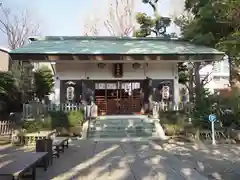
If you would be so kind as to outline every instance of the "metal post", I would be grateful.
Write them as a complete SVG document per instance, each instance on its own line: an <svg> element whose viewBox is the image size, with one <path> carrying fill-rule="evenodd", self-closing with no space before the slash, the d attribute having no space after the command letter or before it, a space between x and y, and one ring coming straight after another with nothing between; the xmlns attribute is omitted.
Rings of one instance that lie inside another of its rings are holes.
<svg viewBox="0 0 240 180"><path fill-rule="evenodd" d="M212 134L212 145L216 145L215 135L214 122L214 121L211 122Z"/></svg>

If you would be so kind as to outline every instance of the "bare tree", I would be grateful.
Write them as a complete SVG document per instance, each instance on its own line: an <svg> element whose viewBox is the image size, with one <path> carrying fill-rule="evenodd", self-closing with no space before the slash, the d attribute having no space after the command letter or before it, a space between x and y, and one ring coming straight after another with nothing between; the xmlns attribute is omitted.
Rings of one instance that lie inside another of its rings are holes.
<svg viewBox="0 0 240 180"><path fill-rule="evenodd" d="M134 5L135 0L110 0L105 4L110 4L106 7L109 8L104 12L104 15L100 13L95 14L92 16L88 16L85 21L84 30L84 35L89 36L97 36L101 34L102 31L105 35L104 29L106 29L108 34L112 36L131 36L135 29L136 23L134 9L135 11L135 3ZM99 11L99 8L98 7L95 9ZM92 15L92 10L91 13Z"/></svg>
<svg viewBox="0 0 240 180"><path fill-rule="evenodd" d="M8 41L8 45L10 49L14 49L23 46L29 36L39 35L39 24L35 23L31 18L32 17L29 13L28 11L25 11L20 14L16 13L15 13L9 8L5 8L1 3L0 6L0 30L6 37Z"/></svg>
<svg viewBox="0 0 240 180"><path fill-rule="evenodd" d="M104 25L105 27L108 31L111 36L130 36L135 29L136 24L135 21L135 13L134 15L135 5L134 0L111 0L110 6L109 6L107 19L104 21Z"/></svg>
<svg viewBox="0 0 240 180"><path fill-rule="evenodd" d="M98 36L100 32L99 27L99 23L100 19L95 16L94 17L88 18L85 20L84 29L84 35L87 36Z"/></svg>
<svg viewBox="0 0 240 180"><path fill-rule="evenodd" d="M10 49L14 49L18 48L22 46L27 42L27 37L32 36L39 35L39 24L38 24L31 19L32 15L26 10L21 13L15 12L12 9L3 7L3 6L0 2L0 30L6 38L8 42L8 45ZM32 71L33 66L32 66L31 62L27 61L23 63L24 62L18 61L14 62L9 59L9 67L17 81L16 82L19 88L22 92L22 99L24 102L27 98L27 95L32 88L33 88L34 82Z"/></svg>

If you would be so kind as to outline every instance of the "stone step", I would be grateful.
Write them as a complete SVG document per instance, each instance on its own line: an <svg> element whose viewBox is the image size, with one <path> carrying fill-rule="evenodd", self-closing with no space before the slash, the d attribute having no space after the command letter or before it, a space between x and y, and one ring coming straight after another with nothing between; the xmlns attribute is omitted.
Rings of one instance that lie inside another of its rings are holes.
<svg viewBox="0 0 240 180"><path fill-rule="evenodd" d="M98 127L99 128L107 128L105 127L114 128L154 128L154 125L152 124L137 124L129 125L131 124L127 125L119 124L117 125L113 124L115 125L111 124L106 124L99 126L100 125L93 126L95 125L90 125L90 128Z"/></svg>
<svg viewBox="0 0 240 180"><path fill-rule="evenodd" d="M106 120L96 120L95 123L118 123L116 124L123 123L121 124L125 123L123 124L128 123L146 123L144 122L148 123L150 121L143 119L108 119Z"/></svg>
<svg viewBox="0 0 240 180"><path fill-rule="evenodd" d="M118 115L114 116L102 116L98 118L94 121L90 122L90 126L88 134L88 138L122 138L135 137L139 138L144 137L157 137L159 136L159 132L157 132L155 121L151 121L147 116L139 115L131 115L121 116Z"/></svg>
<svg viewBox="0 0 240 180"><path fill-rule="evenodd" d="M103 127L101 126L127 126L125 127L130 126L154 126L154 124L152 123L125 123L127 124L121 123L100 123L102 124L98 123L96 124L90 124L91 128L93 126Z"/></svg>
<svg viewBox="0 0 240 180"><path fill-rule="evenodd" d="M107 115L103 116L99 116L97 119L101 120L114 119L114 120L117 119L146 119L149 117L146 115Z"/></svg>
<svg viewBox="0 0 240 180"><path fill-rule="evenodd" d="M113 129L109 128L107 129L90 129L89 132L156 132L156 129L152 128L146 129L140 129L142 130L138 129L140 130L136 129Z"/></svg>
<svg viewBox="0 0 240 180"><path fill-rule="evenodd" d="M110 125L96 126L91 125L90 128L103 128L101 129L108 128L115 128L113 129L118 128L122 129L125 128L135 129L138 128L155 128L155 126L153 125L123 125L119 124L121 125Z"/></svg>
<svg viewBox="0 0 240 180"><path fill-rule="evenodd" d="M153 137L157 135L154 133L146 133L148 132L142 133L144 132L139 133L133 132L134 133L121 132L117 132L103 131L105 132L101 131L103 132L96 132L92 133L94 132L88 134L88 137L91 138L97 138L102 137L100 138L107 137L111 138L122 137Z"/></svg>

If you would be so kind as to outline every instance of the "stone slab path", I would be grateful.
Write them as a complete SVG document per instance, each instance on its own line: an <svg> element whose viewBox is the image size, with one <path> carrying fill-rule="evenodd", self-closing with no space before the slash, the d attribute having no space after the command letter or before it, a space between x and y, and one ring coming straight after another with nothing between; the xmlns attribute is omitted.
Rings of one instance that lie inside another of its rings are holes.
<svg viewBox="0 0 240 180"><path fill-rule="evenodd" d="M59 159L55 159L53 164L46 173L41 169L37 169L37 180L207 180L239 180L240 174L240 146L238 145L223 144L215 146L203 144L195 144L176 142L172 142L164 143L158 140L151 140L143 142L96 142L88 140L73 140L65 153L61 155ZM34 151L34 147L17 147L9 145L2 145L0 148L0 162L5 159L11 160L10 153L19 153L19 155L27 151Z"/></svg>
<svg viewBox="0 0 240 180"><path fill-rule="evenodd" d="M180 159L172 152L170 153L163 148L164 146L156 141L140 142L96 142L88 140L74 140L64 154L61 155L59 159L55 159L53 166L49 168L48 172L37 171L37 180L46 180L50 179L55 180L207 180L208 178L194 167L191 163Z"/></svg>

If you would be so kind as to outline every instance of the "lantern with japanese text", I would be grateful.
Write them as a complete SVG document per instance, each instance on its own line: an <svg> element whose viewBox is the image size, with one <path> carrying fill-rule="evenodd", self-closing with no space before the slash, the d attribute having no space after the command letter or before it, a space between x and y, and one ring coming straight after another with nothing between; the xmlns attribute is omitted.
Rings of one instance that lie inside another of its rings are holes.
<svg viewBox="0 0 240 180"><path fill-rule="evenodd" d="M168 86L163 86L162 89L162 99L166 100L169 99L170 95L170 87Z"/></svg>
<svg viewBox="0 0 240 180"><path fill-rule="evenodd" d="M74 87L70 86L68 87L67 88L66 93L67 99L68 101L72 101L74 98L74 91L75 91Z"/></svg>

